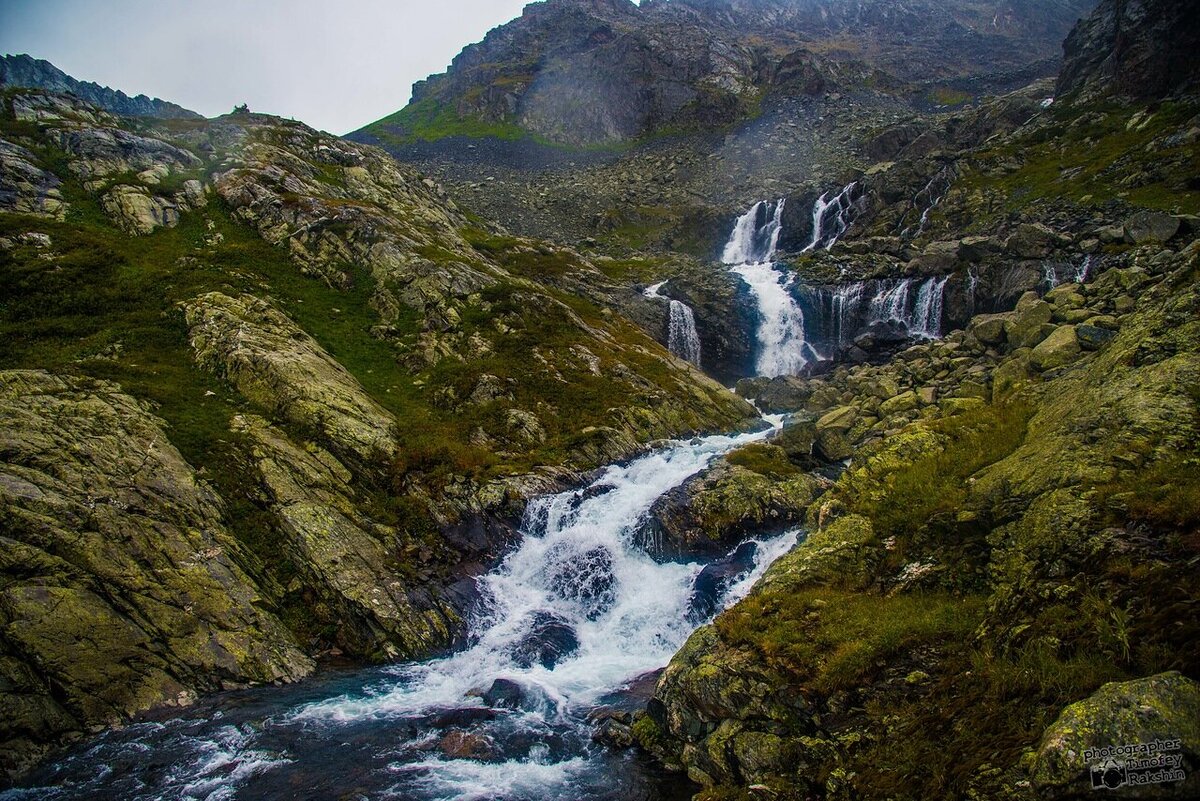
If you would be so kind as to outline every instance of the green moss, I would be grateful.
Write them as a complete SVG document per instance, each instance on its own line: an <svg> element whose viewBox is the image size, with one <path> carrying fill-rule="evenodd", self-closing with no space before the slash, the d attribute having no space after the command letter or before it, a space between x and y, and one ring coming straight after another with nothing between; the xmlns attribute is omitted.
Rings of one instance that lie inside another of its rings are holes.
<svg viewBox="0 0 1200 801"><path fill-rule="evenodd" d="M774 478L781 478L799 474L803 471L790 462L784 449L778 446L758 443L754 443L743 447L729 454L724 458L730 463L750 470L758 474Z"/></svg>
<svg viewBox="0 0 1200 801"><path fill-rule="evenodd" d="M1155 461L1145 469L1123 473L1118 480L1099 487L1098 505L1109 510L1112 522L1122 524L1130 520L1160 530L1194 533L1200 530L1200 458L1193 454L1176 453L1166 458Z"/></svg>
<svg viewBox="0 0 1200 801"><path fill-rule="evenodd" d="M941 106L959 106L970 102L975 98L972 94L949 87L935 87L928 92L928 99L932 102Z"/></svg>
<svg viewBox="0 0 1200 801"><path fill-rule="evenodd" d="M1183 142L1165 138L1198 113L1197 105L1168 101L1140 120L1132 120L1133 110L1112 105L1087 108L1089 122L1079 125L1080 110L1064 105L1054 108L1055 122L1038 130L1036 135L1018 138L978 156L980 163L994 165L1015 159L1021 166L1013 171L974 172L966 177L961 188L968 193L979 191L985 196L1003 198L1006 211L1020 210L1035 200L1068 201L1097 207L1119 198L1133 205L1181 213L1200 213L1200 193L1195 182L1200 176L1200 150ZM1173 168L1164 174L1161 164L1180 159L1184 169ZM981 219L977 224L985 227L991 223Z"/></svg>
<svg viewBox="0 0 1200 801"><path fill-rule="evenodd" d="M857 686L870 678L888 658L921 644L961 641L969 637L980 622L984 604L982 597L933 594L912 594L887 597L823 587L809 587L789 592L769 591L755 593L717 619L716 626L723 639L732 644L753 647L775 670L826 693Z"/></svg>

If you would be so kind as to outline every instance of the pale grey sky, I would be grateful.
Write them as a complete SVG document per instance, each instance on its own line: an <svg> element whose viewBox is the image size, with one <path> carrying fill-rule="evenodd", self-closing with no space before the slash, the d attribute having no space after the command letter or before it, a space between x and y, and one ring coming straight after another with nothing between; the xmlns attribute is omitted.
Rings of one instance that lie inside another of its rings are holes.
<svg viewBox="0 0 1200 801"><path fill-rule="evenodd" d="M443 70L465 45L480 40L488 30L519 15L527 0L157 0L0 0L0 53L25 53L49 60L70 75L135 94L142 93L167 99L209 116L228 112L235 104L247 102L251 109L298 119L318 128L342 135L397 110L407 103L412 82Z"/></svg>

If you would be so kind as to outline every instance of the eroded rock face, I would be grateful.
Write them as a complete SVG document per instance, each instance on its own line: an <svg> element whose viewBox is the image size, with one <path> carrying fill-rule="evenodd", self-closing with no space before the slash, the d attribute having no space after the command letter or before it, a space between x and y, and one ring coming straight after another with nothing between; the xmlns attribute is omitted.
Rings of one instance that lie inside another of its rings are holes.
<svg viewBox="0 0 1200 801"><path fill-rule="evenodd" d="M125 185L117 185L101 198L101 205L123 230L132 235L148 235L160 227L174 228L179 222L179 210L175 204L163 198L153 195L141 188Z"/></svg>
<svg viewBox="0 0 1200 801"><path fill-rule="evenodd" d="M357 464L379 466L386 464L395 447L395 419L369 396L353 376L280 311L267 302L252 296L231 297L220 293L208 293L185 305L185 314L198 363L232 382L245 397L303 429L317 432L320 439L335 454Z"/></svg>
<svg viewBox="0 0 1200 801"><path fill-rule="evenodd" d="M709 558L724 555L746 535L752 532L779 531L802 521L809 505L825 487L821 480L805 473L784 481L777 481L746 468L722 461L658 500L651 510L646 530L638 537L652 556L662 559Z"/></svg>
<svg viewBox="0 0 1200 801"><path fill-rule="evenodd" d="M66 74L47 61L33 58L27 55L6 55L0 61L0 86L19 87L33 87L71 94L108 111L122 115L186 119L200 119L200 115L169 102L141 94L131 97L120 91L91 82L77 80Z"/></svg>
<svg viewBox="0 0 1200 801"><path fill-rule="evenodd" d="M416 658L451 644L461 623L451 604L435 602L428 592L414 592L400 576L397 532L370 519L362 510L362 498L354 491L355 477L332 454L313 444L296 445L286 434L259 417L237 417L234 431L249 438L251 455L268 510L278 525L278 533L297 568L305 574L304 587L334 610L326 622L337 628L336 643L347 655L375 659Z"/></svg>
<svg viewBox="0 0 1200 801"><path fill-rule="evenodd" d="M1064 46L1064 63L1058 86L1058 94L1065 95L1078 92L1087 97L1110 93L1141 99L1154 99L1195 87L1200 78L1200 66L1196 64L1195 53L1200 44L1200 25L1193 4L1187 0L1103 0L1089 17L1081 21L1071 33Z"/></svg>
<svg viewBox="0 0 1200 801"><path fill-rule="evenodd" d="M61 183L57 176L35 165L36 158L27 149L0 139L0 209L14 213L39 215L61 220L65 215L68 205L63 201L59 187Z"/></svg>
<svg viewBox="0 0 1200 801"><path fill-rule="evenodd" d="M170 443L160 421L111 383L64 378L37 371L0 371L0 543L0 694L6 711L0 720L5 770L67 732L119 722L134 714L165 703L188 703L200 692L252 683L296 680L312 670L312 662L297 649L286 629L263 607L261 593L237 562L238 547L222 521L223 505Z"/></svg>

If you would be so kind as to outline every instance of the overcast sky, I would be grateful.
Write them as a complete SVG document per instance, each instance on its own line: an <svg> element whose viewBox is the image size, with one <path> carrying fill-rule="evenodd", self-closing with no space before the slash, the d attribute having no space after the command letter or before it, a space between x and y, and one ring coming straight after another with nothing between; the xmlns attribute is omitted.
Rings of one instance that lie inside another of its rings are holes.
<svg viewBox="0 0 1200 801"><path fill-rule="evenodd" d="M0 0L0 52L45 58L70 75L135 94L158 96L209 116L228 112L235 104L248 103L252 110L292 117L336 134L345 134L405 106L413 82L443 70L465 45L480 40L488 30L519 15L527 0L181 0Z"/></svg>

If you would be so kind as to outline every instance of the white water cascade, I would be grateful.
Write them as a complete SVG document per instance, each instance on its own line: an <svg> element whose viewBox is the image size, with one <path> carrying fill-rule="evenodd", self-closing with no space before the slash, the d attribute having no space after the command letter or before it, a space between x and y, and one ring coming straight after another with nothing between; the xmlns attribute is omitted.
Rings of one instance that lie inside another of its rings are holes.
<svg viewBox="0 0 1200 801"><path fill-rule="evenodd" d="M852 196L858 187L858 182L852 182L835 194L831 192L823 193L814 204L812 222L813 232L811 241L802 252L810 252L819 248L831 249L850 226L856 206Z"/></svg>
<svg viewBox="0 0 1200 801"><path fill-rule="evenodd" d="M715 458L765 433L679 442L623 466L611 466L588 487L532 501L525 515L522 544L483 580L484 609L472 628L473 647L443 659L395 668L396 679L390 686L313 703L296 710L292 719L319 726L349 725L361 720L399 719L450 707L483 706L471 695L485 692L499 678L519 687L521 695L504 727L533 740L570 721L630 680L666 664L699 622L691 612L700 564L657 563L636 545L637 534L656 499L705 468ZM429 756L404 766L399 773L411 773L420 794L438 798L506 798L537 787L536 798L557 797L589 767L586 755L559 758L535 745L511 759L489 763ZM718 609L743 596L771 563L796 543L794 532L756 543L752 565L720 594ZM528 659L527 642L541 620L573 633L573 648L553 662Z"/></svg>
<svg viewBox="0 0 1200 801"><path fill-rule="evenodd" d="M1094 273L1102 258L1094 254L1088 254L1077 264L1063 264L1051 262L1046 262L1043 266L1043 279L1047 290L1052 289L1063 283L1064 277L1068 282L1079 284L1086 282Z"/></svg>
<svg viewBox="0 0 1200 801"><path fill-rule="evenodd" d="M671 353L697 366L701 366L701 345L692 308L686 304L662 294L661 289L668 282L664 281L649 287L643 292L646 297L654 299L663 299L669 301L668 349Z"/></svg>
<svg viewBox="0 0 1200 801"><path fill-rule="evenodd" d="M805 366L822 358L806 340L804 314L789 289L791 278L775 268L774 258L782 226L784 199L775 202L761 201L738 219L723 252L723 262L746 281L758 305L760 320L757 336L759 349L755 370L759 375L771 377L798 374Z"/></svg>
<svg viewBox="0 0 1200 801"><path fill-rule="evenodd" d="M950 276L939 278L930 278L923 283L919 289L913 312L910 329L913 334L934 340L941 336L941 322L943 317L945 290Z"/></svg>
<svg viewBox="0 0 1200 801"><path fill-rule="evenodd" d="M464 649L440 659L347 673L333 672L292 687L254 689L224 699L205 700L168 720L144 722L107 732L39 776L39 786L0 799L54 798L58 801L222 800L236 798L391 798L415 801L548 801L565 797L615 801L667 797L654 789L660 780L623 754L594 743L588 714L600 706L639 709L646 697L629 688L647 685L700 624L747 593L770 564L796 545L797 530L746 541L714 564L657 562L643 547L653 504L725 453L766 436L765 432L673 442L629 463L607 467L589 486L530 501L521 528L522 540L497 568L477 581L480 596Z"/></svg>

